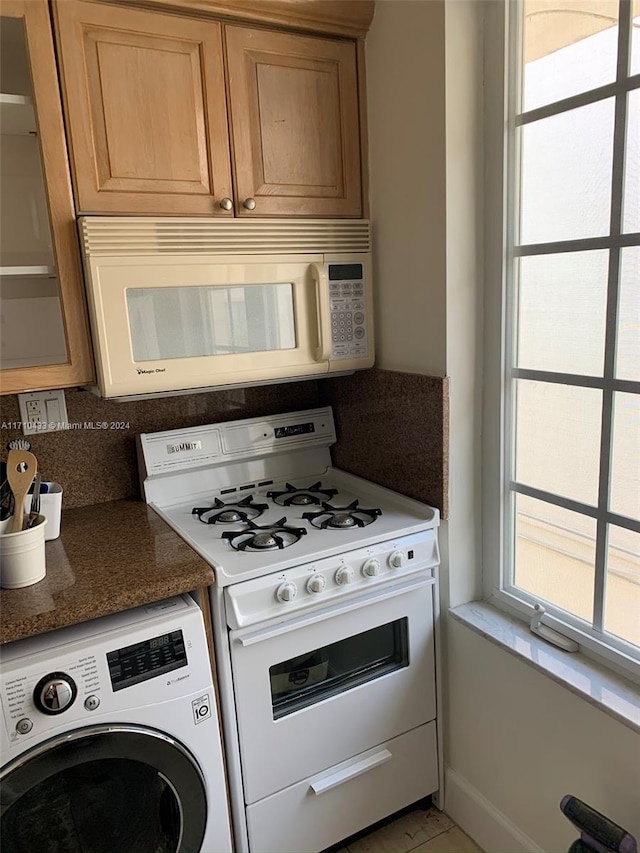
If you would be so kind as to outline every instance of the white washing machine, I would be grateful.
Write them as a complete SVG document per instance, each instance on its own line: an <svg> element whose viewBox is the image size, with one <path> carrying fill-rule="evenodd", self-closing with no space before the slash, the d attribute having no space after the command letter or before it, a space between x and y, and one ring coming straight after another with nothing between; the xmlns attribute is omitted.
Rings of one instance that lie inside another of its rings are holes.
<svg viewBox="0 0 640 853"><path fill-rule="evenodd" d="M181 596L10 644L3 648L0 693L2 705L1 833L4 849L13 853L54 850L60 853L223 853L231 851L230 824L217 712L205 632L200 609L189 596Z"/></svg>

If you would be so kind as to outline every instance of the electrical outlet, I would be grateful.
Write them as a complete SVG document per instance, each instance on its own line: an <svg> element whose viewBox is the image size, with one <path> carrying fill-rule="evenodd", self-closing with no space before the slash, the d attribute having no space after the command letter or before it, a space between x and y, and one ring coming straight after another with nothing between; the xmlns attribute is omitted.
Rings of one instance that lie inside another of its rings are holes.
<svg viewBox="0 0 640 853"><path fill-rule="evenodd" d="M37 425L41 424L44 420L41 402L38 398L33 400L27 400L26 405L27 421L32 424Z"/></svg>
<svg viewBox="0 0 640 853"><path fill-rule="evenodd" d="M64 390L55 390L18 394L18 398L22 422L22 429L24 435L68 429L68 418Z"/></svg>

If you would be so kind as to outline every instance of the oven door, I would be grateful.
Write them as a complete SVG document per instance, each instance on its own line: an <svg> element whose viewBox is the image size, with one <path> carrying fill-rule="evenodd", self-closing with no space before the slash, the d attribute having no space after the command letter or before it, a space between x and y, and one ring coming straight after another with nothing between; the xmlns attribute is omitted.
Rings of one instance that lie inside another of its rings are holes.
<svg viewBox="0 0 640 853"><path fill-rule="evenodd" d="M283 622L229 632L246 800L248 804L436 718L432 597L435 581L426 575Z"/></svg>

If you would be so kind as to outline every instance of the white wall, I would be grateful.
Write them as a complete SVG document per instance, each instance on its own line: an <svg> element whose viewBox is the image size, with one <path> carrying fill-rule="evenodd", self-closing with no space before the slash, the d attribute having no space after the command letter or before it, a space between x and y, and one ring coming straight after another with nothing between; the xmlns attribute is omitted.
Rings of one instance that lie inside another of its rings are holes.
<svg viewBox="0 0 640 853"><path fill-rule="evenodd" d="M483 23L482 4L474 0L456 0L445 4L446 183L446 373L450 377L449 502L450 514L447 533L448 605L453 606L480 597L481 522L480 503L482 388L483 369L482 346L483 234L483 128L482 27Z"/></svg>
<svg viewBox="0 0 640 853"><path fill-rule="evenodd" d="M559 810L560 799L570 793L584 800L640 838L640 736L579 697L456 622L448 623L449 705L451 711L446 732L448 765L457 773L447 794L447 803L453 805L452 814L491 853L503 850L533 852L529 839L540 849L552 853L566 850L579 834ZM490 804L476 812L473 800L474 790L481 793ZM503 815L526 838L520 839L501 824ZM465 789L458 791L459 779L464 780Z"/></svg>
<svg viewBox="0 0 640 853"><path fill-rule="evenodd" d="M442 596L445 607L475 598L481 578L479 481L481 465L479 411L483 388L480 343L483 304L480 235L484 229L482 141L483 96L482 17L500 3L475 0L378 0L373 25L367 40L367 61L372 194L378 297L378 364L385 368L451 376L450 487L450 521L440 529L443 550ZM445 804L454 818L492 852L523 850L566 851L577 833L557 808L563 793L575 793L640 837L640 738L629 729L459 624L445 619L445 758L450 784ZM491 333L499 333L499 314L485 317Z"/></svg>
<svg viewBox="0 0 640 853"><path fill-rule="evenodd" d="M445 375L445 139L444 116L444 6L441 0L379 0L366 42L369 137L371 215L375 245L374 272L376 284L376 365L383 368L439 376Z"/></svg>

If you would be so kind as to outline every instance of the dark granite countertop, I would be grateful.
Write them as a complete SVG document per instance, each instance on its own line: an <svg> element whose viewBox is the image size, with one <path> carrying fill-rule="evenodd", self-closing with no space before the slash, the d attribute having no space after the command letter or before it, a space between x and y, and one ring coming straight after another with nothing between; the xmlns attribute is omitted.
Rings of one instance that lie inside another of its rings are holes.
<svg viewBox="0 0 640 853"><path fill-rule="evenodd" d="M20 589L2 589L0 593L0 644L45 632L211 585L214 580L213 569L202 559L143 501L119 500L106 503L63 511L60 538L46 543L47 576L36 584Z"/></svg>

